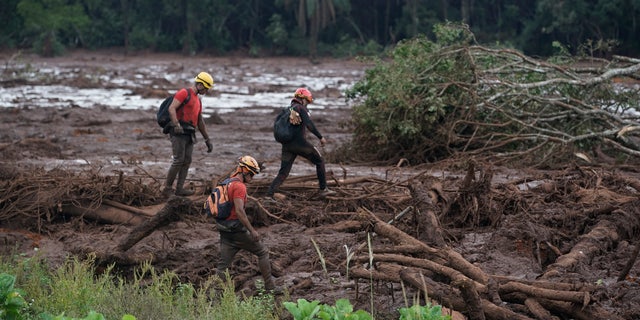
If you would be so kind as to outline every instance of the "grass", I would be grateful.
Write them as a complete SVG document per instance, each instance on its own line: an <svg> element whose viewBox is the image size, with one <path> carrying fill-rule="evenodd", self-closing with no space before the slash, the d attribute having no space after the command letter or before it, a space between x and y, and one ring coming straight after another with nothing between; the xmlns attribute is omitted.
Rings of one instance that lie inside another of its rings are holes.
<svg viewBox="0 0 640 320"><path fill-rule="evenodd" d="M249 297L237 294L229 275L223 280L214 275L196 287L189 283L182 283L174 272L158 271L149 263L144 263L136 269L132 278L126 281L114 275L113 265L97 273L94 257L83 260L71 258L55 269L49 269L46 262L37 256L29 258L24 255L0 256L0 301L4 301L0 307L0 318L20 320L103 320L114 319L130 320L181 319L224 320L229 319L266 320L286 318L303 319L372 319L376 316L361 310L354 310L347 299L339 299L335 305L323 304L317 301L302 303L298 299L298 304L287 302L289 295L277 299L273 296L260 291L256 296ZM400 319L451 319L442 315L439 306L419 306L415 300L413 306L400 309ZM369 253L372 260L370 237L368 238ZM308 310L307 305L313 305L313 310ZM317 313L321 318L312 316ZM12 317L5 316L12 313Z"/></svg>
<svg viewBox="0 0 640 320"><path fill-rule="evenodd" d="M28 305L20 311L21 319L41 319L43 314L56 316L63 315L68 317L81 318L92 312L100 313L107 319L120 319L129 313L139 320L172 319L233 319L262 320L279 319L284 309L277 304L273 296L264 294L253 297L238 296L230 279L223 281L214 275L198 288L188 283L181 283L175 274L167 271L162 272L155 270L151 264L145 263L136 270L134 279L126 281L112 274L112 266L97 276L93 258L81 261L73 257L55 270L48 270L46 262L38 258L27 258L15 255L11 257L0 257L0 273L6 273L15 276L15 288L19 288Z"/></svg>

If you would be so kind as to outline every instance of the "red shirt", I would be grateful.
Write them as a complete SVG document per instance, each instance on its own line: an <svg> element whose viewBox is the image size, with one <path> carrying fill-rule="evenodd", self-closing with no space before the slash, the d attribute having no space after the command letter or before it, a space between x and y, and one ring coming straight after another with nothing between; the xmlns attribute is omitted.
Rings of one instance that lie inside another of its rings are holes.
<svg viewBox="0 0 640 320"><path fill-rule="evenodd" d="M246 206L247 198L247 193L245 184L238 180L234 179L228 186L228 197L229 201L234 201L234 199L242 199ZM236 213L235 203L232 207L231 214L227 220L238 220Z"/></svg>
<svg viewBox="0 0 640 320"><path fill-rule="evenodd" d="M177 92L174 96L175 99L181 101L185 101L188 93L191 94L191 98L187 104L177 110L176 113L178 120L182 122L188 123L197 129L198 118L202 110L202 107L200 99L198 99L196 92L190 89L188 90L183 88Z"/></svg>

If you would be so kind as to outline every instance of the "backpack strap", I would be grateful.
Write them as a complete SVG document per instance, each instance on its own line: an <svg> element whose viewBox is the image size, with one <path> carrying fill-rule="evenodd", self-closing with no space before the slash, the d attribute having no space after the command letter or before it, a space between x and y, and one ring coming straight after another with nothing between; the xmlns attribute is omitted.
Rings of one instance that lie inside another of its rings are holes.
<svg viewBox="0 0 640 320"><path fill-rule="evenodd" d="M192 92L191 88L186 88L187 92L187 96L176 109L176 110L181 108L189 102L191 97Z"/></svg>

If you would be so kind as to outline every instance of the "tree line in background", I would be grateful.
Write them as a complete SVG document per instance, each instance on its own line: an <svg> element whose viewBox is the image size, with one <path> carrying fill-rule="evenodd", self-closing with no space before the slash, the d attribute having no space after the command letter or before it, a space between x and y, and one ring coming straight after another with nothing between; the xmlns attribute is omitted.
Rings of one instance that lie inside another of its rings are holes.
<svg viewBox="0 0 640 320"><path fill-rule="evenodd" d="M431 36L434 25L448 21L463 22L469 26L478 43L513 48L530 55L550 56L553 52L552 42L560 42L573 53L600 56L615 54L637 56L640 51L640 0L578 0L568 1L546 0L341 0L139 0L3 0L0 4L0 47L26 49L48 56L63 54L65 50L78 48L93 49L120 47L126 51L179 52L184 54L245 52L252 55L347 56L374 54L403 40L422 35Z"/></svg>

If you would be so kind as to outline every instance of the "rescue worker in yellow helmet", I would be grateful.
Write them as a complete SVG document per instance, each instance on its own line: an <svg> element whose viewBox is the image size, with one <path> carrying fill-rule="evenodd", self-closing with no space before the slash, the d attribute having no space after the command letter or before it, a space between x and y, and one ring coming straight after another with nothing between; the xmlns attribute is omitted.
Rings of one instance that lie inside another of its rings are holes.
<svg viewBox="0 0 640 320"><path fill-rule="evenodd" d="M174 193L179 196L186 196L193 195L195 191L184 188L184 186L192 159L193 148L196 141L196 129L200 132L205 140L207 148L207 152L212 152L213 148L206 129L202 114L202 103L199 96L206 94L213 86L214 82L212 76L206 72L201 72L195 77L193 86L188 88L184 88L175 93L173 101L168 109L171 121L168 130L172 146L172 162L167 175L164 188L163 193L167 197ZM180 107L181 103L187 98L190 94L189 102ZM173 184L177 177L176 188L174 192Z"/></svg>
<svg viewBox="0 0 640 320"><path fill-rule="evenodd" d="M227 196L232 205L231 214L226 220L216 220L216 227L220 234L220 257L217 266L217 275L224 279L225 273L232 263L234 256L242 249L248 251L258 257L258 267L264 280L265 290L280 293L282 289L276 286L271 271L271 266L268 248L261 243L260 236L251 224L245 211L245 207L247 202L247 189L245 184L251 182L254 175L260 173L260 167L257 161L252 156L243 156L238 160L238 164L228 183Z"/></svg>

